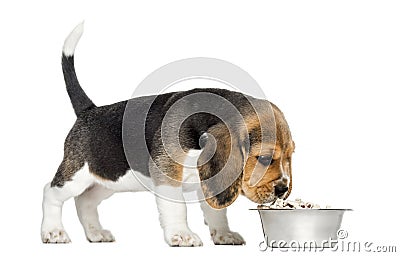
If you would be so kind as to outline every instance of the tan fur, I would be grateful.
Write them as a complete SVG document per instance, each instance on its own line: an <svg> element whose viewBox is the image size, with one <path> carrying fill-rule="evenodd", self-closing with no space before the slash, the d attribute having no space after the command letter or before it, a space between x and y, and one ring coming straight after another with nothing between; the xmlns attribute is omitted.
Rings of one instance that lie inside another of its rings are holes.
<svg viewBox="0 0 400 257"><path fill-rule="evenodd" d="M253 99L250 104L241 109L244 125L235 120L229 124L219 123L209 128L207 132L214 139L208 140L199 158L198 163L199 174L202 185L203 192L209 205L214 208L219 209L229 206L238 196L240 192L256 203L264 203L275 199L274 188L277 183L285 183L289 191L284 195L285 199L290 193L292 185L291 166L291 156L294 150L294 146L288 125L282 112L273 104L265 100ZM182 164L185 157L180 149L170 145L170 153L176 154L173 161L163 149L152 165L160 167L163 172L155 172L151 173L153 180L157 185L166 184L177 186L181 186L183 168ZM267 167L259 163L257 157L261 155L273 155L274 162ZM211 183L209 179L221 172L224 172L222 176ZM250 183L252 175L256 177L254 185ZM284 173L289 177L290 182L283 178ZM151 171L158 170L150 167Z"/></svg>
<svg viewBox="0 0 400 257"><path fill-rule="evenodd" d="M221 123L209 129L208 133L214 137L215 141L207 143L202 153L199 158L199 163L203 163L205 164L198 166L200 179L202 180L202 188L208 204L212 207L218 209L224 208L231 204L238 197L241 184L241 171L243 167L242 148L238 143L238 138L231 137L227 126ZM206 180L218 175L216 174L220 172L224 172L224 176L222 176L210 183ZM215 153L211 152L215 145L216 147ZM207 163L206 161L211 155L213 156ZM233 183L229 183L229 181L233 181ZM213 163L212 168L211 163Z"/></svg>
<svg viewBox="0 0 400 257"><path fill-rule="evenodd" d="M259 142L258 144L253 144L245 165L242 186L242 193L251 200L258 203L263 203L266 201L271 200L270 196L273 194L276 181L281 179L284 173L288 174L291 182L287 185L289 189L284 198L288 198L292 188L291 156L294 150L294 143L292 140L289 128L283 114L275 105L271 104L274 113L276 128L276 142L272 147L270 143ZM259 164L256 157L260 155L267 155L272 149L274 162L265 169L263 171L263 165ZM249 182L251 175L255 172L261 172L265 175L260 179L258 183L252 186ZM249 123L253 128L257 126L256 117L251 117L252 122Z"/></svg>
<svg viewBox="0 0 400 257"><path fill-rule="evenodd" d="M164 150L164 154L160 155L155 161L150 164L158 167L150 169L150 171L159 171L151 173L153 180L154 184L157 186L161 185L166 184L177 187L182 185L181 184L183 176L183 163L185 156L179 156L175 155L176 161L172 160ZM168 167L167 169L163 169L163 167Z"/></svg>

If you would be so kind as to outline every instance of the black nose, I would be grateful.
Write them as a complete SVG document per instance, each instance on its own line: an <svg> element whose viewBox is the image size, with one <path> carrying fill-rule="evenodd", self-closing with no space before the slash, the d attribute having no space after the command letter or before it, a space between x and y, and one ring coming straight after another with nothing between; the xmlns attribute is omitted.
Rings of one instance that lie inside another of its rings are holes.
<svg viewBox="0 0 400 257"><path fill-rule="evenodd" d="M284 193L288 191L288 187L284 185L276 185L274 189L275 193L275 195L279 197L283 195Z"/></svg>

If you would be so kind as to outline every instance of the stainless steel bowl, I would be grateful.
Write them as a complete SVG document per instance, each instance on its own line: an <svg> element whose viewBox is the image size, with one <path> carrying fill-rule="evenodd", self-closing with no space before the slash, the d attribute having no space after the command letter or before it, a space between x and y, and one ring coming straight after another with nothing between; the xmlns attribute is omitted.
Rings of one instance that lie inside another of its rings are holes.
<svg viewBox="0 0 400 257"><path fill-rule="evenodd" d="M337 233L340 228L344 212L351 209L255 209L259 212L262 224L266 244L270 247L332 247L337 239Z"/></svg>

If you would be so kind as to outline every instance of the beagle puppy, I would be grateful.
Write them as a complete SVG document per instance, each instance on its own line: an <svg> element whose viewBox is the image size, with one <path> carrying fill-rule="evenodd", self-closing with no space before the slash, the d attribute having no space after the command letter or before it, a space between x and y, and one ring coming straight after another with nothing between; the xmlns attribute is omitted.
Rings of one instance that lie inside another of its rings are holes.
<svg viewBox="0 0 400 257"><path fill-rule="evenodd" d="M115 192L153 191L155 195L165 240L170 246L202 246L202 241L188 226L186 216L185 191L193 185L199 185L194 190L199 198L205 221L214 244L245 244L244 239L237 233L230 230L225 209L241 194L259 204L269 202L279 198L287 198L291 191L292 184L291 167L291 157L295 147L288 125L282 112L272 103L236 92L220 89L197 89L136 98L105 106L96 106L88 97L80 86L74 69L74 51L83 31L83 24L79 24L65 40L62 57L62 67L67 90L77 118L65 141L63 159L52 181L45 185L43 196L43 217L41 229L42 243L66 243L70 242L61 220L63 202L74 196L79 219L90 242L114 242L114 236L100 225L97 206Z"/></svg>

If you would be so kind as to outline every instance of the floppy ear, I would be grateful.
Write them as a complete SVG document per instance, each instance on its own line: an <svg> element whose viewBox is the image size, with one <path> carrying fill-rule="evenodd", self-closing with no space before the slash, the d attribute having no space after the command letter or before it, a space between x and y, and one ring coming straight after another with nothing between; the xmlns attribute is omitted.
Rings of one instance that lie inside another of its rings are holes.
<svg viewBox="0 0 400 257"><path fill-rule="evenodd" d="M235 201L240 192L243 171L245 151L245 147L239 135L230 135L228 128L222 123L220 123L210 128L205 136L204 134L200 140L203 146L203 150L198 160L198 166L202 189L206 200L209 205L216 209L221 209L227 207ZM231 133L238 134L238 131L231 131Z"/></svg>

